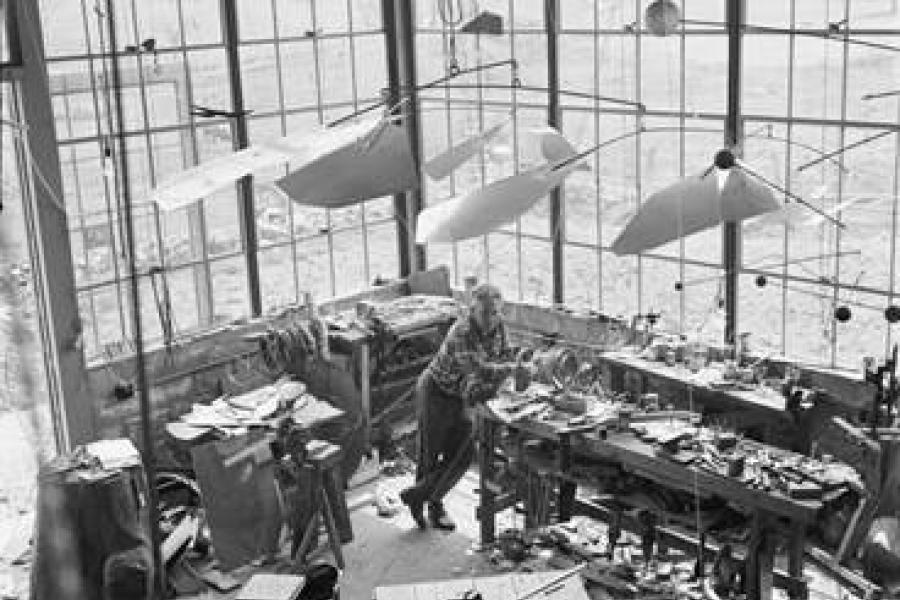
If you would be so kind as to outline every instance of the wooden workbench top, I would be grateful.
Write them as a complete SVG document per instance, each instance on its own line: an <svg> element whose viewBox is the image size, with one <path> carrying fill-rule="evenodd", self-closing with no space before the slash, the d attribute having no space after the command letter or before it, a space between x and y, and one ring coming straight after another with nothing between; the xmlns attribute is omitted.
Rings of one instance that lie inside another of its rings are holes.
<svg viewBox="0 0 900 600"><path fill-rule="evenodd" d="M776 391L762 388L754 390L731 389L714 387L710 385L709 377L704 377L703 371L695 375L683 366L677 366L671 367L662 362L647 360L626 352L611 351L600 354L600 359L619 366L641 371L650 376L659 377L681 385L685 387L692 387L696 390L702 391L707 395L712 393L724 403L732 403L736 406L751 407L769 412L786 414L786 402L783 396Z"/></svg>
<svg viewBox="0 0 900 600"><path fill-rule="evenodd" d="M632 432L608 432L604 440L595 430L572 433L569 437L573 453L620 463L625 469L669 488L698 493L703 496L716 496L751 509L762 510L770 514L802 522L810 522L816 519L817 514L823 505L821 501L793 499L778 491L767 491L750 488L734 478L725 477L706 470L680 464L658 455L654 446L641 440ZM479 412L483 417L543 439L560 440L566 431L566 425L560 422L527 420L511 423L495 413L486 405L480 405Z"/></svg>

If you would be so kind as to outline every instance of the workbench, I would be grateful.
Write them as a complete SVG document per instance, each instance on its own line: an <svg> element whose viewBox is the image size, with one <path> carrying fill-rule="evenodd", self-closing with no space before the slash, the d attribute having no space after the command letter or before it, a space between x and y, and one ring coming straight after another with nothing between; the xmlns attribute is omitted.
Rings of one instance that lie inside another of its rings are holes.
<svg viewBox="0 0 900 600"><path fill-rule="evenodd" d="M756 438L781 446L790 444L796 426L793 415L786 410L786 399L777 391L760 386L754 389L736 384L730 387L710 385L708 377L704 378L704 373L693 374L683 365L670 366L662 362L648 360L625 351L609 351L598 355L606 384L614 391L633 391L641 393L658 393L662 403L671 403L679 408L690 408L707 416L714 416L730 423L742 431L749 432Z"/></svg>
<svg viewBox="0 0 900 600"><path fill-rule="evenodd" d="M556 460L545 474L560 481L557 506L560 520L570 519L576 508L575 502L577 481L571 475L572 458L576 455L619 464L626 471L640 476L667 488L695 493L703 497L717 497L748 509L753 514L751 536L746 559L746 577L748 597L752 600L772 598L775 531L784 532L783 520L789 524L786 530L789 540L789 560L788 573L779 575L779 585L786 587L794 598L806 597L807 589L802 577L804 544L807 525L814 521L823 505L822 501L793 499L779 492L748 488L737 480L678 463L657 455L654 446L639 439L634 433L626 431L608 431L603 437L595 430L574 430L563 422L525 420L512 422L492 411L486 403L476 408L477 428L479 441L480 493L479 517L482 543L492 543L495 537L495 514L512 505L495 481L497 469L496 458L500 431L506 427L529 439L548 441L557 447Z"/></svg>

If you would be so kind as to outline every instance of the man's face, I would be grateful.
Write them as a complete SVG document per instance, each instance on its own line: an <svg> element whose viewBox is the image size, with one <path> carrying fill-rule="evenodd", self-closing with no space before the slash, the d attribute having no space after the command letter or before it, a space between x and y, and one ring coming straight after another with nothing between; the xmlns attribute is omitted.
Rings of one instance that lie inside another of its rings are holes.
<svg viewBox="0 0 900 600"><path fill-rule="evenodd" d="M472 315L481 330L485 332L490 332L500 325L502 318L503 301L498 290L492 290L475 298L472 307Z"/></svg>

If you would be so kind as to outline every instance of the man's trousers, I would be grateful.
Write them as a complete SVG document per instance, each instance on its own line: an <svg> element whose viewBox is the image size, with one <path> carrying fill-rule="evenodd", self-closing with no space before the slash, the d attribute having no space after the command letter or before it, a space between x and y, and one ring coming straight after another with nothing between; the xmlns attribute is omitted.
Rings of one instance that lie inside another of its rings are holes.
<svg viewBox="0 0 900 600"><path fill-rule="evenodd" d="M418 444L416 482L410 491L412 496L424 502L440 503L446 494L458 483L469 467L474 455L473 426L465 412L463 399L445 394L433 381L427 368L418 379L416 393L418 420Z"/></svg>

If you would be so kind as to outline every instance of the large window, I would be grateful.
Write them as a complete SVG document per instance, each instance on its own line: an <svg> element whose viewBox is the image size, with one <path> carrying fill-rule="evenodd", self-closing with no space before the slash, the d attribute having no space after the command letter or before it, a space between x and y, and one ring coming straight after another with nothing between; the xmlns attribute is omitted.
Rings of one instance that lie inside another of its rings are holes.
<svg viewBox="0 0 900 600"><path fill-rule="evenodd" d="M755 272L741 277L741 316L764 348L821 363L859 368L861 356L882 354L895 339L882 312L894 299L897 277L895 266L897 249L896 222L900 148L900 95L865 100L866 95L898 90L900 78L900 9L895 1L871 0L812 2L796 0L780 3L748 3L748 24L794 31L790 33L749 33L744 37L743 98L747 132L755 134L745 145L747 160L789 189L839 217L847 226L842 231L792 204L781 219L765 219L744 228L744 266L763 271L770 284L759 288ZM836 308L849 307L851 319L843 323L834 318ZM840 32L827 38L817 35L830 28Z"/></svg>
<svg viewBox="0 0 900 600"><path fill-rule="evenodd" d="M275 191L273 182L283 171L257 175L253 181L259 281L248 278L237 186L229 187L187 208L165 213L145 200L149 189L181 170L233 151L235 130L229 117L205 118L192 115L192 105L227 111L233 106L228 57L223 37L220 0L128 0L114 3L115 38L118 48L127 150L144 329L148 339L159 340L170 323L176 334L251 315L250 292L258 285L263 311L293 302L306 290L320 298L361 289L377 276L397 276L396 233L392 201L387 198L340 210L302 208ZM87 356L98 357L128 349L131 337L121 205L111 132L116 132L109 22L105 3L91 0L42 0L41 8L81 315L84 323ZM250 144L281 135L298 135L379 99L386 84L385 44L379 0L236 0L239 68ZM172 308L170 317L164 310L166 288Z"/></svg>
<svg viewBox="0 0 900 600"><path fill-rule="evenodd" d="M744 158L769 178L825 210L840 206L847 229L841 230L790 202L784 212L747 221L742 228L742 273L739 277L739 331L749 331L758 350L826 364L856 367L863 355L881 354L892 340L882 310L893 301L896 284L896 229L900 95L864 100L862 96L896 90L900 75L900 21L898 3L879 0L785 0L781 2L746 2L740 105ZM569 305L595 308L613 316L659 311L664 329L715 339L722 339L724 287L721 226L635 257L616 257L608 247L647 196L686 175L703 173L724 141L729 68L725 0L684 0L678 3L685 25L666 35L654 35L643 20L649 0L516 2L496 0L478 6L503 17L503 34L465 34L447 24L435 8L418 11L419 83L446 73L455 30L456 56L463 68L513 56L524 86L547 86L549 70L558 69L561 130L579 149L620 137L590 157L592 171L570 175L563 188L562 222L564 299ZM501 141L445 183L428 182L426 203L437 202L521 169L537 156L528 129L548 122L548 94L511 90L458 89L425 93L422 116L426 157L512 113L515 120ZM545 199L514 224L483 239L429 248L430 260L450 263L457 280L475 274L499 283L512 296L534 301L551 301L553 259L550 205ZM547 65L547 4L558 11L558 65ZM508 82L506 73L466 75L466 83ZM603 95L644 104L645 110L591 98ZM852 312L849 322L835 321L835 308L847 305ZM855 147L803 168L805 164L845 146Z"/></svg>

